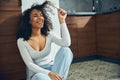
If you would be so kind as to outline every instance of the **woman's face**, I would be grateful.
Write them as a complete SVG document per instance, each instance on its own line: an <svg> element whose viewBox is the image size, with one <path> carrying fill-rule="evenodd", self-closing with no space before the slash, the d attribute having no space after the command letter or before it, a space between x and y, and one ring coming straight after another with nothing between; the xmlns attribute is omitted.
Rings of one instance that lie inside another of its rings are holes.
<svg viewBox="0 0 120 80"><path fill-rule="evenodd" d="M44 24L44 18L42 12L36 9L35 9L31 11L30 18L30 23L32 26L32 28L42 28Z"/></svg>

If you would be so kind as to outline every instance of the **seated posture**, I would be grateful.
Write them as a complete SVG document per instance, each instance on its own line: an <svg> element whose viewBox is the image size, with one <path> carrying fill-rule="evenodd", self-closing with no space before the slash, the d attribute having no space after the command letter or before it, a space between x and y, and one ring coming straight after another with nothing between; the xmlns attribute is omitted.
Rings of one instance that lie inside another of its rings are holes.
<svg viewBox="0 0 120 80"><path fill-rule="evenodd" d="M71 51L69 47L71 43L70 37L65 21L65 19L67 15L66 11L62 9L57 9L58 13L59 20L60 24L61 37L56 36L51 30L52 28L52 23L51 23L49 15L47 13L46 7L44 7L48 4L46 0L42 5L35 5L25 11L24 12L22 15L21 24L17 34L17 45L23 60L26 65L27 76L27 80L66 80L68 73L70 65L72 61L73 56ZM53 57L50 53L51 49L51 43L54 43L61 46L61 47L58 52L57 52L55 57L53 61L52 58Z"/></svg>

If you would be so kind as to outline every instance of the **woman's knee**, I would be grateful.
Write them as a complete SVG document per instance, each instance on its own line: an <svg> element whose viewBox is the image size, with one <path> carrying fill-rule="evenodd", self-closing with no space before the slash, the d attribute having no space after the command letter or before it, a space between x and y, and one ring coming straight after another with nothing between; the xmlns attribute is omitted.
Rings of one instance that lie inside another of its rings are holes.
<svg viewBox="0 0 120 80"><path fill-rule="evenodd" d="M63 55L63 57L67 57L73 59L73 54L70 48L68 47L62 47L61 50L61 52L62 50L61 55Z"/></svg>

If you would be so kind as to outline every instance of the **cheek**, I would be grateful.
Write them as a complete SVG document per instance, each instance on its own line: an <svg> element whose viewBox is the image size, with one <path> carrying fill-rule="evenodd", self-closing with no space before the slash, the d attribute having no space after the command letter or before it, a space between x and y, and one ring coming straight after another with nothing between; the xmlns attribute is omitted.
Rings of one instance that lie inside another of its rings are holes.
<svg viewBox="0 0 120 80"><path fill-rule="evenodd" d="M35 24L33 23L37 20L35 18L31 18L29 22L31 24Z"/></svg>

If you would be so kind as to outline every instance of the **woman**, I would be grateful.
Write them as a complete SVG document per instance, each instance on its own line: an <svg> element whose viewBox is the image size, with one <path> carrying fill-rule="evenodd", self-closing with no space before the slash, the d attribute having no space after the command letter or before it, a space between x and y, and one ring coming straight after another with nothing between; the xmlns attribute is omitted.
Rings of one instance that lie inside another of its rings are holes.
<svg viewBox="0 0 120 80"><path fill-rule="evenodd" d="M68 47L68 45L69 47L71 42L70 37L65 21L67 14L63 9L58 9L58 14L61 30L61 38L58 37L53 33L49 31L52 29L52 25L49 17L45 9L47 4L47 1L41 5L37 5L33 6L29 9L24 12L22 16L21 28L19 30L17 36L17 43L21 56L27 67L27 80L66 80L69 69L73 56L71 51ZM54 60L51 59L53 59L51 53L50 55L51 47L51 43L53 42L61 46L62 46L58 52L57 53Z"/></svg>

